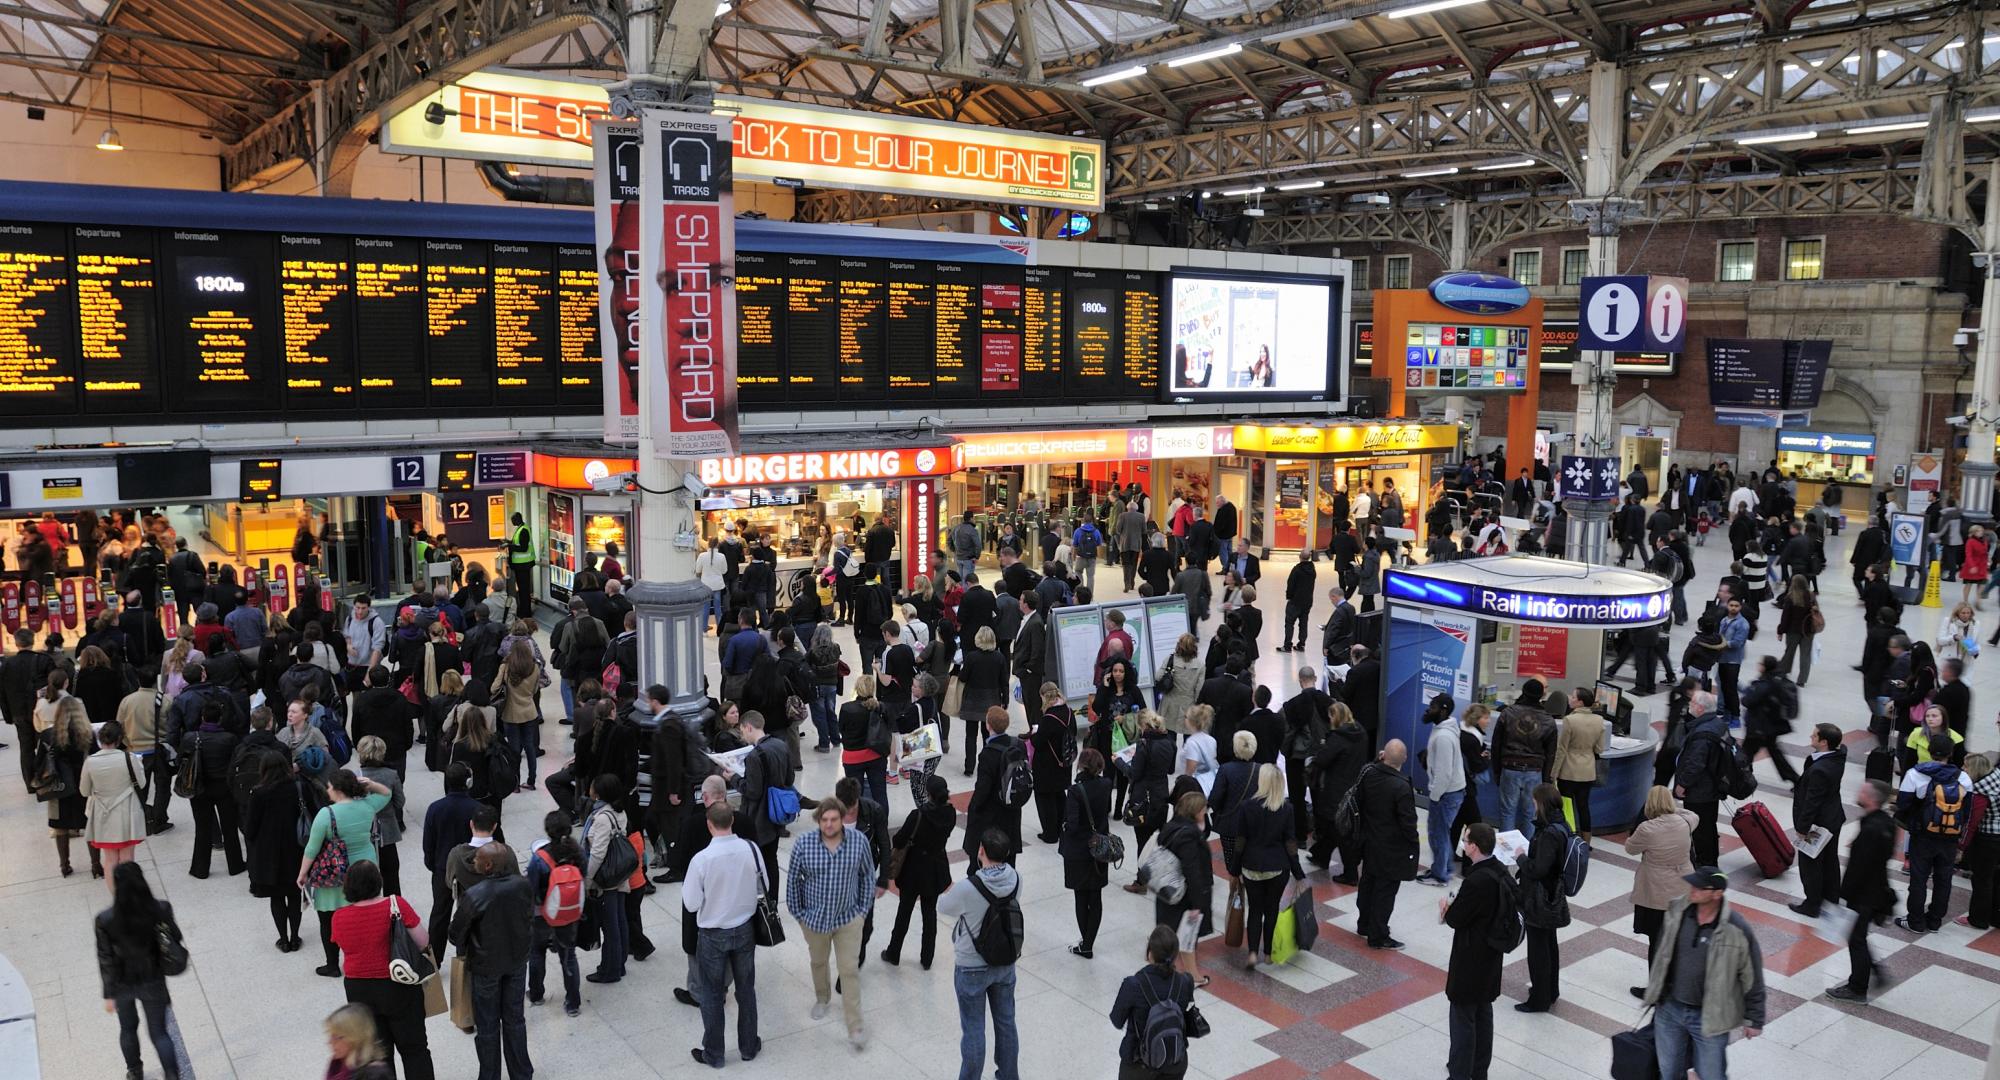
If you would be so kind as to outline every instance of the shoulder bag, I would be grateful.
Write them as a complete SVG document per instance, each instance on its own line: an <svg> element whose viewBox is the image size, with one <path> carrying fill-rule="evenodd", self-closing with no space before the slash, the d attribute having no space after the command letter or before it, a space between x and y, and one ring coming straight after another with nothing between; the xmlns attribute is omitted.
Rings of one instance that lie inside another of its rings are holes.
<svg viewBox="0 0 2000 1080"><path fill-rule="evenodd" d="M181 761L173 786L173 794L184 799L191 799L199 793L201 782L201 749L202 733L196 732L194 750Z"/></svg>
<svg viewBox="0 0 2000 1080"><path fill-rule="evenodd" d="M162 918L155 923L155 933L162 973L168 976L176 976L186 972L190 963L190 955L178 926L171 918Z"/></svg>
<svg viewBox="0 0 2000 1080"><path fill-rule="evenodd" d="M387 898L390 911L389 934L389 976L395 983L416 986L437 972L436 966L425 952L417 946L414 937L402 920L400 897L392 895Z"/></svg>
<svg viewBox="0 0 2000 1080"><path fill-rule="evenodd" d="M765 861L761 850L747 840L742 840L746 845L751 847L756 866L759 885L759 901L751 919L754 944L759 947L774 947L785 943L785 932L776 905L776 900L768 885L765 874Z"/></svg>
<svg viewBox="0 0 2000 1080"><path fill-rule="evenodd" d="M1091 822L1093 829L1087 843L1088 854L1097 862L1109 866L1122 865L1124 854L1124 845L1121 838L1111 833L1109 829L1109 816L1107 811L1106 819L1102 830L1095 829L1095 822ZM1087 813L1089 809L1089 794L1080 790L1079 794Z"/></svg>

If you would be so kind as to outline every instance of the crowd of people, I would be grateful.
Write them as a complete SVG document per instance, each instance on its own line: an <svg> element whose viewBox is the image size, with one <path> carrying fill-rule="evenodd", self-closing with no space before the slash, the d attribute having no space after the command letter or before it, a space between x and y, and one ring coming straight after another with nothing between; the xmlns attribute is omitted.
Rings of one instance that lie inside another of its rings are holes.
<svg viewBox="0 0 2000 1080"><path fill-rule="evenodd" d="M1440 888L1439 917L1450 933L1450 1077L1486 1075L1502 966L1524 944L1530 983L1519 1012L1547 1012L1561 996L1560 938L1596 837L1589 808L1612 721L1593 689L1524 680L1504 706L1433 698L1413 744L1383 736L1377 609L1383 568L1416 555L1383 531L1404 527L1402 495L1387 481L1339 496L1325 589L1311 559L1283 575L1281 652L1320 651L1274 686L1258 680L1261 566L1229 501L1175 498L1158 526L1143 491L1115 491L1101 513L1020 515L991 536L968 516L943 531L941 575L896 591L883 581L896 538L885 522L832 534L806 589L779 589L769 540L736 522L695 563L711 590L718 678L701 706L638 678L636 623L613 552L580 570L567 611L546 632L472 566L463 583L331 612L313 595L278 615L262 590L205 577L176 639L161 641L143 587L107 608L72 656L26 632L0 664L0 703L22 742L22 780L45 804L63 875L77 836L114 897L96 929L106 997L135 1077L142 1018L168 1076L179 1076L168 1011L173 910L156 901L132 855L187 802L196 879L222 865L269 905L279 953L300 951L304 906L316 914L323 964L350 1003L327 1019L331 1077L433 1076L427 1019L442 1012L473 1037L481 1080L533 1075L524 1009L545 1003L552 954L566 1015L581 1013L583 982L611 987L658 950L644 927L645 898L678 885L686 976L673 998L700 1011L694 1062L724 1067L732 986L737 1058L758 1057L757 952L797 933L808 952L816 1021L838 1008L851 1045L868 1046L862 999L878 900L898 894L880 963L932 967L943 923L961 1022L962 1077L1020 1075L1014 970L1027 942L1018 855L1032 843L1054 845L1074 907L1073 958L1092 962L1106 918L1145 921L1137 901L1106 915L1111 884L1151 902L1144 957L1111 1004L1122 1077L1181 1077L1206 1023L1196 1001L1217 955L1250 971L1278 961L1279 926L1318 885L1353 888L1359 941L1392 952L1417 928L1397 907L1404 882ZM1622 846L1638 865L1630 898L1649 964L1632 995L1655 1009L1652 1036L1662 1074L1720 1080L1730 1032L1756 1037L1767 1012L1755 929L1729 906L1718 819L1763 753L1793 790L1793 836L1844 826L1845 733L1821 722L1796 767L1784 748L1825 622L1819 579L1830 510L1798 517L1780 475L1741 485L1720 468L1669 478L1651 516L1639 483L1610 523L1619 548L1674 584L1675 607L1659 626L1621 635L1610 670L1636 659L1638 694L1668 688L1655 783ZM1994 925L2000 810L1972 817L1974 794L2000 807L2000 770L1965 750L1980 587L1926 641L1904 632L1886 566L1870 562L1855 579L1870 628L1858 668L1883 759L1854 798L1861 831L1843 866L1835 843L1801 858L1802 916L1839 902L1855 912L1851 977L1828 996L1862 1003L1885 976L1867 936L1895 907L1889 864L1906 857L1911 895L1897 926L1920 935L1943 924L1962 845L1975 887L1964 924ZM1099 560L1138 593L1187 595L1191 626L1141 689L1131 634L1112 611L1087 699L1073 703L1050 679L1052 609L1092 599ZM1432 558L1557 548L1560 513L1536 515L1539 484L1500 493L1483 461L1428 516ZM1690 613L1683 598L1709 513L1726 510L1733 559L1711 602ZM1540 533L1509 534L1477 502L1498 496L1544 521ZM406 898L402 841L415 838L431 885L427 909ZM1951 569L1973 586L1991 553L1967 527ZM506 801L535 798L541 838L506 836ZM412 769L438 774L444 793L420 811L405 802ZM1746 684L1742 673L1767 604L1777 637ZM838 782L812 790L806 749L838 757ZM1668 637L1692 615L1696 625L1676 672ZM1882 552L1875 520L1855 537L1855 556ZM543 734L546 712L569 731L562 753ZM833 628L853 627L856 653L835 644Z"/></svg>

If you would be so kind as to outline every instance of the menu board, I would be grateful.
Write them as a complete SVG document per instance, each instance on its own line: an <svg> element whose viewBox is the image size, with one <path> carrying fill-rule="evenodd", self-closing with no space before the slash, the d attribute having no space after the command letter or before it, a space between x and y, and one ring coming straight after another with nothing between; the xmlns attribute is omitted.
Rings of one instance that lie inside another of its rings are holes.
<svg viewBox="0 0 2000 1080"><path fill-rule="evenodd" d="M602 359L600 355L598 273L594 263L594 249L588 246L562 245L556 248L557 402L601 408Z"/></svg>
<svg viewBox="0 0 2000 1080"><path fill-rule="evenodd" d="M357 395L363 402L397 405L429 397L423 350L426 316L423 288L423 242L413 239L381 238L356 238L352 245L353 256Z"/></svg>
<svg viewBox="0 0 2000 1080"><path fill-rule="evenodd" d="M1461 391L1512 391L1524 389L1530 343L1529 327L1487 326L1452 326L1411 322L1407 328L1405 381L1407 390L1457 393Z"/></svg>
<svg viewBox="0 0 2000 1080"><path fill-rule="evenodd" d="M471 405L490 405L494 383L493 354L493 313L490 256L485 242L428 239L425 243L424 297L427 362L433 397Z"/></svg>
<svg viewBox="0 0 2000 1080"><path fill-rule="evenodd" d="M330 407L351 399L355 389L352 304L354 284L347 240L333 237L282 235L278 236L281 333L280 358L288 405Z"/></svg>
<svg viewBox="0 0 2000 1080"><path fill-rule="evenodd" d="M72 270L63 229L50 225L0 226L5 247L0 249L0 413L13 416L40 416L73 410L76 398L77 361L72 338L74 292L70 286Z"/></svg>

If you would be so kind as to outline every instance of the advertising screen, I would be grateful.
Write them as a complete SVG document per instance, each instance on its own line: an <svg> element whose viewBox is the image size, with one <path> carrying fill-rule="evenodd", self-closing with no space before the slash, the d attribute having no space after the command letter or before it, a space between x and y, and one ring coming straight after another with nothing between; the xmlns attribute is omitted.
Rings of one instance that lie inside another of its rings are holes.
<svg viewBox="0 0 2000 1080"><path fill-rule="evenodd" d="M1337 279L1230 274L1176 268L1169 283L1167 370L1161 384L1168 402L1258 399L1316 401L1340 396L1336 360L1342 355L1338 320L1340 315Z"/></svg>
<svg viewBox="0 0 2000 1080"><path fill-rule="evenodd" d="M1411 392L1516 391L1524 389L1531 335L1529 326L1468 326L1410 323L1406 332L1406 389Z"/></svg>

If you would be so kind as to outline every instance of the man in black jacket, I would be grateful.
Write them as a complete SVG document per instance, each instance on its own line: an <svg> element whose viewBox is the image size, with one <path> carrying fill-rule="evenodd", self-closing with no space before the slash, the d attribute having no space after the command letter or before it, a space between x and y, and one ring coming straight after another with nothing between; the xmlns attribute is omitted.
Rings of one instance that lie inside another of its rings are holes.
<svg viewBox="0 0 2000 1080"><path fill-rule="evenodd" d="M1216 505L1212 518L1213 539L1215 546L1214 550L1226 557L1232 548L1239 532L1239 517L1237 509L1224 495L1218 494L1216 498Z"/></svg>
<svg viewBox="0 0 2000 1080"><path fill-rule="evenodd" d="M1472 1080L1486 1075L1491 1063L1493 1032L1492 1005L1501 992L1501 971L1507 957L1491 943L1495 921L1512 915L1515 889L1503 865L1492 856L1496 840L1494 829L1481 821L1468 825L1462 851L1472 863L1457 894L1439 901L1440 914L1453 933L1446 988L1449 1011L1450 1049L1448 1059L1448 1080Z"/></svg>
<svg viewBox="0 0 2000 1080"><path fill-rule="evenodd" d="M1867 526L1857 534L1850 557L1853 583L1858 594L1863 590L1865 570L1884 561L1887 550L1887 538L1885 530L1879 519L1871 517Z"/></svg>
<svg viewBox="0 0 2000 1080"><path fill-rule="evenodd" d="M1718 852L1717 812L1723 793L1719 779L1722 764L1717 756L1728 752L1722 741L1730 735L1726 718L1713 711L1714 697L1706 692L1698 692L1691 697L1689 729L1676 764L1675 795L1683 800L1684 807L1697 815L1697 823L1691 832L1690 859L1696 866L1714 866Z"/></svg>
<svg viewBox="0 0 2000 1080"><path fill-rule="evenodd" d="M1316 591L1316 571L1314 563L1310 559L1302 558L1287 575L1285 591L1285 609L1280 652L1304 651L1310 611Z"/></svg>
<svg viewBox="0 0 2000 1080"><path fill-rule="evenodd" d="M16 651L0 662L0 712L15 727L24 783L33 777L35 755L38 744L33 716L36 694L45 687L54 664L49 654L35 650L35 633L24 627L14 631Z"/></svg>
<svg viewBox="0 0 2000 1080"><path fill-rule="evenodd" d="M1943 711L1947 725L1951 730L1962 736L1966 734L1971 710L1971 691L1963 680L1964 660L1952 657L1939 664L1940 682L1931 699L1932 703Z"/></svg>
<svg viewBox="0 0 2000 1080"><path fill-rule="evenodd" d="M1241 679L1247 663L1239 653L1226 658L1222 672L1205 680L1198 692L1196 704L1209 705L1215 712L1211 730L1221 754L1227 755L1235 733L1243 724L1254 707L1254 690Z"/></svg>
<svg viewBox="0 0 2000 1080"><path fill-rule="evenodd" d="M888 588L881 583L879 567L869 562L862 570L863 583L853 589L853 626L861 661L861 673L873 674L887 646L882 633L882 625L892 617L892 606Z"/></svg>
<svg viewBox="0 0 2000 1080"><path fill-rule="evenodd" d="M1183 554L1187 564L1205 570L1207 561L1216 554L1216 544L1218 536L1215 525L1208 521L1202 507L1194 506L1193 519L1185 528L1183 539Z"/></svg>
<svg viewBox="0 0 2000 1080"><path fill-rule="evenodd" d="M1885 808L1891 795L1888 785L1878 780L1865 780L1857 794L1857 804L1862 811L1858 832L1850 847L1848 866L1840 888L1840 898L1856 915L1848 943L1851 973L1846 983L1827 989L1827 997L1865 1005L1871 978L1882 979L1885 973L1873 962L1866 940L1871 925L1896 906L1896 895L1889 883L1888 861L1895 856L1899 829Z"/></svg>
<svg viewBox="0 0 2000 1080"><path fill-rule="evenodd" d="M1847 761L1841 728L1831 723L1816 724L1811 737L1812 751L1794 788L1793 825L1800 840L1816 825L1826 830L1830 838L1816 858L1800 850L1800 878L1806 895L1802 901L1789 905L1792 911L1809 918L1817 918L1824 902L1839 895L1838 837L1846 819L1839 792Z"/></svg>
<svg viewBox="0 0 2000 1080"><path fill-rule="evenodd" d="M200 662L188 664L183 673L188 685L174 700L168 710L167 728L164 737L169 747L177 747L183 734L193 731L199 726L203 706L213 701L225 703L225 712L220 726L240 737L247 732L247 710L243 709L234 694L208 682L206 664Z"/></svg>
<svg viewBox="0 0 2000 1080"><path fill-rule="evenodd" d="M767 718L753 710L741 714L741 735L752 750L743 763L741 808L738 819L739 835L755 844L763 854L768 885L773 895L779 895L777 848L781 834L780 823L774 822L768 812L768 793L773 789L793 789L796 782L788 748L781 736L766 733Z"/></svg>
<svg viewBox="0 0 2000 1080"><path fill-rule="evenodd" d="M976 573L965 577L965 590L961 597L957 615L961 628L960 639L964 642L972 642L980 628L994 626L996 611L995 595L981 583Z"/></svg>
<svg viewBox="0 0 2000 1080"><path fill-rule="evenodd" d="M1033 591L1041 578L1026 563L1020 560L1014 548L1004 547L997 553L1001 569L1001 579L1005 591L1017 598L1026 596Z"/></svg>
<svg viewBox="0 0 2000 1080"><path fill-rule="evenodd" d="M1357 806L1363 845L1362 867L1357 899L1357 931L1371 948L1397 950L1404 947L1389 931L1399 884L1415 878L1418 858L1418 839L1413 787L1401 770L1408 756L1404 742L1392 739L1384 746L1374 766L1364 770L1360 779Z"/></svg>
<svg viewBox="0 0 2000 1080"><path fill-rule="evenodd" d="M1010 720L1004 707L994 706L989 709L983 727L988 736L977 758L973 792L966 811L965 850L976 866L978 861L975 855L987 830L995 828L1008 838L1010 852L1018 853L1021 846L1021 807L1010 804L1006 796L1005 785L1011 759L1025 760L1026 748L1022 740L1007 734Z"/></svg>
<svg viewBox="0 0 2000 1080"><path fill-rule="evenodd" d="M1297 671L1298 691L1284 703L1281 712L1286 732L1282 751L1286 759L1287 786L1294 815L1295 835L1302 847L1310 832L1311 818L1306 796L1309 777L1309 764L1328 733L1331 697L1318 688L1317 673L1309 665Z"/></svg>
<svg viewBox="0 0 2000 1080"><path fill-rule="evenodd" d="M1027 704L1031 716L1036 715L1035 710L1040 701L1040 690L1047 677L1048 624L1042 608L1024 598L1019 602L1024 615L1011 658L1011 669L1018 682L1021 701Z"/></svg>
<svg viewBox="0 0 2000 1080"><path fill-rule="evenodd" d="M175 540L175 553L167 562L168 581L175 593L176 606L182 623L191 623L193 613L204 600L207 579L205 566L199 554L189 551L185 537Z"/></svg>
<svg viewBox="0 0 2000 1080"><path fill-rule="evenodd" d="M386 666L378 665L366 675L364 686L355 697L350 720L350 733L355 743L370 735L381 738L387 746L386 764L396 772L399 778L405 776L407 753L414 740L415 708L401 693L395 679Z"/></svg>
<svg viewBox="0 0 2000 1080"><path fill-rule="evenodd" d="M498 1080L503 1053L509 1077L524 1080L534 1074L528 1053L524 1012L526 969L531 942L529 930L535 907L532 890L508 846L497 841L480 847L472 860L479 880L466 889L449 927L449 940L462 948L470 972L475 1028L475 1045L482 1077Z"/></svg>
<svg viewBox="0 0 2000 1080"><path fill-rule="evenodd" d="M142 595L137 589L125 594L125 604L118 617L116 625L119 632L124 635L126 656L129 663L142 672L142 678L149 680L168 646L159 620L144 608Z"/></svg>
<svg viewBox="0 0 2000 1080"><path fill-rule="evenodd" d="M1381 664L1369 646L1357 644L1351 648L1352 663L1344 679L1343 699L1366 734L1371 753L1379 742L1380 713Z"/></svg>
<svg viewBox="0 0 2000 1080"><path fill-rule="evenodd" d="M1618 566L1626 566L1644 534L1645 514L1637 496L1628 495L1624 504L1617 510L1613 520L1613 535L1619 546Z"/></svg>

